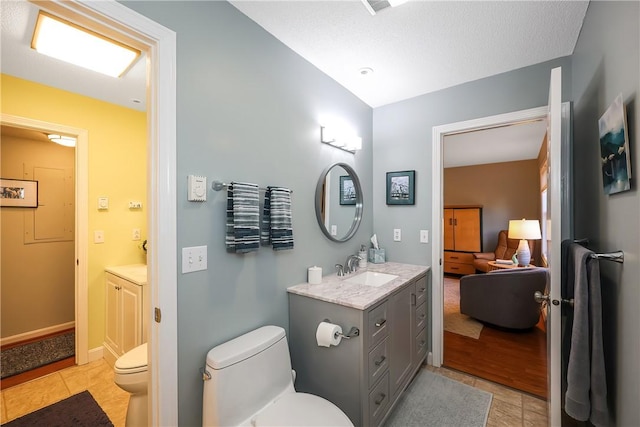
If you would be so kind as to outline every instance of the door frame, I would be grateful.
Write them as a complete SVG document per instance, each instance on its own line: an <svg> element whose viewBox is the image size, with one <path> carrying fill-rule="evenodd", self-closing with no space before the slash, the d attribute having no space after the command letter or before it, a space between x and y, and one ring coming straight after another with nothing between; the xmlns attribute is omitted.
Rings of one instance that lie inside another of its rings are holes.
<svg viewBox="0 0 640 427"><path fill-rule="evenodd" d="M442 266L443 250L443 152L444 136L481 130L547 118L548 112L548 106L534 108L432 127L432 229L433 236L431 264L432 268L432 326L431 330L432 342L432 350L431 359L433 366L440 367L443 360L443 272ZM573 216L571 191L565 191L571 188L572 167L571 162L571 132L570 127L571 103L565 102L561 104L562 128L562 133L558 150L561 159L562 181L561 203L562 207L562 229L565 234L571 233ZM560 379L552 379L558 382Z"/></svg>
<svg viewBox="0 0 640 427"><path fill-rule="evenodd" d="M147 174L148 224L149 251L147 257L148 280L147 302L150 314L153 318L156 308L161 314L162 324L149 318L148 350L149 388L149 415L150 425L178 425L177 308L177 227L176 164L176 74L177 63L175 32L130 9L114 0L51 0L35 3L40 7L92 30L122 41L145 52L147 56L147 125L148 136L147 147L148 170ZM88 229L80 231L88 236ZM86 267L80 271L86 276Z"/></svg>
<svg viewBox="0 0 640 427"><path fill-rule="evenodd" d="M444 136L482 130L547 118L547 106L535 108L486 117L432 127L432 229L433 237L431 266L432 264L432 364L437 367L441 366L443 358L443 270L442 266L443 250L443 152Z"/></svg>
<svg viewBox="0 0 640 427"><path fill-rule="evenodd" d="M76 265L75 270L74 312L75 330L75 363L81 365L89 362L88 335L88 279L86 269L88 258L87 254L88 228L88 130L69 126L61 124L42 121L30 118L1 113L0 118L0 123L11 127L47 133L56 133L76 136L76 143L74 156L75 192L75 224L74 241Z"/></svg>

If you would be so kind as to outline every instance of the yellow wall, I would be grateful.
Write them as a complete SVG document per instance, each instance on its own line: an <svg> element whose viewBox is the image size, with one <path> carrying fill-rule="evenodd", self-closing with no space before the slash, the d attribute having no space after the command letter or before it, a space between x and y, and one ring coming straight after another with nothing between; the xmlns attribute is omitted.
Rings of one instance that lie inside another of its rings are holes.
<svg viewBox="0 0 640 427"><path fill-rule="evenodd" d="M143 240L147 235L146 171L147 167L146 146L147 137L145 113L16 78L2 74L1 79L1 107L3 113L86 129L89 135L89 233L88 252L89 258L88 275L89 297L89 349L101 346L104 338L104 267L110 265L121 265L146 262L145 253L137 247L140 243L131 239L132 228L141 228ZM97 211L97 199L101 196L109 196L109 210ZM94 230L104 230L105 244L93 244ZM133 200L141 201L144 207L139 210L129 210L128 203Z"/></svg>

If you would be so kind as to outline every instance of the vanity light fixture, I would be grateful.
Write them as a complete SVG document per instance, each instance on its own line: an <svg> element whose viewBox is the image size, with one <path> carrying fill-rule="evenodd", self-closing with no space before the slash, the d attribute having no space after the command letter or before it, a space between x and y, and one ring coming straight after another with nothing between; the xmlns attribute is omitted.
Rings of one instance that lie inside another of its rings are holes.
<svg viewBox="0 0 640 427"><path fill-rule="evenodd" d="M40 11L37 20L32 40L31 47L40 53L66 62L114 77L119 77L123 75L140 55L140 51L104 36L44 12Z"/></svg>
<svg viewBox="0 0 640 427"><path fill-rule="evenodd" d="M321 126L321 142L349 152L355 154L356 151L362 149L362 138L354 134L343 131L339 131L335 128L332 128Z"/></svg>
<svg viewBox="0 0 640 427"><path fill-rule="evenodd" d="M56 134L49 134L47 135L49 139L49 140L56 143L66 147L75 147L76 145L76 139L77 138L68 136Z"/></svg>

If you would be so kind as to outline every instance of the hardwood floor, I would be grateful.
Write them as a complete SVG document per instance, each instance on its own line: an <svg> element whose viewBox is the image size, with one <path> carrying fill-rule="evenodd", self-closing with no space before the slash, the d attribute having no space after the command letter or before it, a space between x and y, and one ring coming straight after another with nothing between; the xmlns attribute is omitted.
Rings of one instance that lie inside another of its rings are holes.
<svg viewBox="0 0 640 427"><path fill-rule="evenodd" d="M454 369L534 395L547 400L547 367L546 334L544 330L544 324L541 322L531 330L520 332L507 331L486 325L482 329L479 340L444 331L444 356L443 365L448 368Z"/></svg>

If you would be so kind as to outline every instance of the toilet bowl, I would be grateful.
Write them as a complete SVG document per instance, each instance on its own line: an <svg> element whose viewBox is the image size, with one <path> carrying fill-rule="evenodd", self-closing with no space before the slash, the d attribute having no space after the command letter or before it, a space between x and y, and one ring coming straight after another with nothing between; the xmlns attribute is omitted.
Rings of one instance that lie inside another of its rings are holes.
<svg viewBox="0 0 640 427"><path fill-rule="evenodd" d="M353 427L352 422L342 410L328 400L312 394L296 392L293 383L294 376L291 367L289 351L284 329L276 326L264 326L213 348L208 352L203 378L204 382L203 399L203 426L250 426L254 427L273 426L314 426Z"/></svg>
<svg viewBox="0 0 640 427"><path fill-rule="evenodd" d="M145 343L136 347L119 357L116 361L114 367L115 376L113 381L122 389L131 393L128 406L125 427L132 427L147 426L147 394L148 376L147 353L147 344Z"/></svg>

